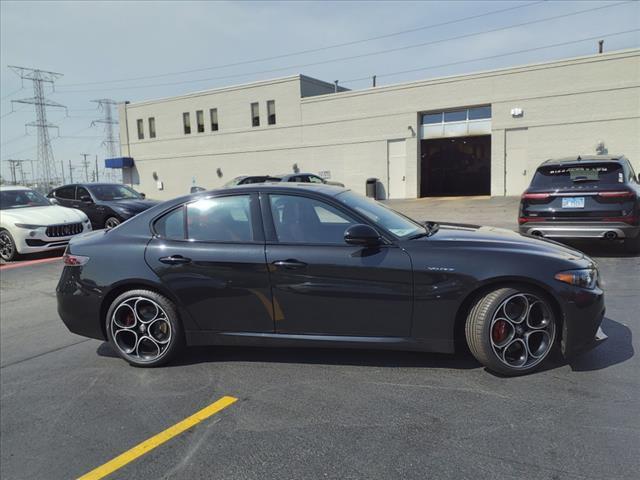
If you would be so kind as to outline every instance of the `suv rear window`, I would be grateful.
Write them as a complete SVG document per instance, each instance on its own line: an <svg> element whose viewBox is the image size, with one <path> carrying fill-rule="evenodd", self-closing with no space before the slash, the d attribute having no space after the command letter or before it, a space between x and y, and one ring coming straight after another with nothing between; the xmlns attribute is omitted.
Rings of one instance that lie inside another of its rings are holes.
<svg viewBox="0 0 640 480"><path fill-rule="evenodd" d="M556 188L569 187L579 184L619 184L624 183L624 173L621 165L613 163L606 164L594 164L540 167L536 172L532 181L531 187L540 188Z"/></svg>

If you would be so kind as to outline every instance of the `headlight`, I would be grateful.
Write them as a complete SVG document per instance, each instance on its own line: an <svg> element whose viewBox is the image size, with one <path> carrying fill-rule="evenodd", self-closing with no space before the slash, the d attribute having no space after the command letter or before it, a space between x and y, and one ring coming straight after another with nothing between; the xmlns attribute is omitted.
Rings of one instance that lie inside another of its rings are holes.
<svg viewBox="0 0 640 480"><path fill-rule="evenodd" d="M44 227L44 225L40 225L26 224L16 223L15 226L20 228L29 229L35 229Z"/></svg>
<svg viewBox="0 0 640 480"><path fill-rule="evenodd" d="M569 270L557 273L554 278L562 282L588 289L594 289L597 283L598 273L596 269L590 268L586 269Z"/></svg>

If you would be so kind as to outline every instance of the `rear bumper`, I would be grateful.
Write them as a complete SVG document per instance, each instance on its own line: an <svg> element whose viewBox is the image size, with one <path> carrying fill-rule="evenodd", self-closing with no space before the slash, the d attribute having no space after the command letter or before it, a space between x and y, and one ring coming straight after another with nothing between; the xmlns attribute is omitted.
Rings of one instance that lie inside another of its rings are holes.
<svg viewBox="0 0 640 480"><path fill-rule="evenodd" d="M520 233L541 236L548 238L608 238L607 234L613 232L616 238L622 239L627 238L634 238L640 234L640 226L636 226L621 222L562 222L547 221L543 222L529 222L519 226Z"/></svg>
<svg viewBox="0 0 640 480"><path fill-rule="evenodd" d="M606 334L601 330L600 326L605 314L604 292L599 288L592 290L587 290L575 287L570 287L562 292L564 317L561 347L564 357L569 358L591 349L606 339Z"/></svg>
<svg viewBox="0 0 640 480"><path fill-rule="evenodd" d="M73 333L87 337L102 340L106 340L100 321L100 307L103 297L96 285L83 281L80 275L82 267L78 266L65 266L56 289L58 313L66 327Z"/></svg>

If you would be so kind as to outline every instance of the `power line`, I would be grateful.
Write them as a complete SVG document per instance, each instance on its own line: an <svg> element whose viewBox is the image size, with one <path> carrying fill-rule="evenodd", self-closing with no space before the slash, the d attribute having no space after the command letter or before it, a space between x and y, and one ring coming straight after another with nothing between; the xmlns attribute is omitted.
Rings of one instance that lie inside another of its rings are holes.
<svg viewBox="0 0 640 480"><path fill-rule="evenodd" d="M640 28L605 34L564 42L552 44L509 52L483 57L477 57L470 59L423 67L400 71L385 73L376 75L377 78L388 77L440 68L452 66L479 61L488 60L518 54L527 53L540 50L580 43L593 40L626 34L640 31ZM371 76L366 76L342 81L342 83L352 83L367 80L371 80Z"/></svg>
<svg viewBox="0 0 640 480"><path fill-rule="evenodd" d="M80 90L65 90L59 89L58 92L71 93L82 93L98 91L148 88L162 86L169 86L235 78L278 72L337 62L393 53L404 50L418 48L472 37L545 22L614 7L630 3L634 0L628 0L621 2L582 10L519 23L478 32L459 35L441 39L382 50L361 54L336 58L303 64L292 65L285 67L238 74L220 76L194 80L189 80L151 84L133 86Z"/></svg>
<svg viewBox="0 0 640 480"><path fill-rule="evenodd" d="M22 87L17 90L1 97L0 100L4 100L20 92L24 87L20 86Z"/></svg>
<svg viewBox="0 0 640 480"><path fill-rule="evenodd" d="M306 54L315 53L347 46L351 46L377 40L384 39L406 34L454 24L511 11L530 7L542 3L548 0L540 0L534 2L491 11L480 14L469 16L443 22L421 26L409 29L357 40L329 45L324 46L311 49L303 50L267 57L258 58L231 63L212 66L194 69L142 76L110 80L78 83L62 85L66 87L116 83L165 77L220 69L274 60Z"/></svg>

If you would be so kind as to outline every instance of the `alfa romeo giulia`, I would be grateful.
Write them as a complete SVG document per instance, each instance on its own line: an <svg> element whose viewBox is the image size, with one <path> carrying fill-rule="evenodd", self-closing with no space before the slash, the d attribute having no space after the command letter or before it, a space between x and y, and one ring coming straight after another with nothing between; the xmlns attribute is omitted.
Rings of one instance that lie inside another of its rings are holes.
<svg viewBox="0 0 640 480"><path fill-rule="evenodd" d="M606 337L599 328L606 308L595 262L580 252L551 241L491 227L419 223L343 187L274 183L249 185L193 194L157 205L111 230L89 233L71 241L64 257L65 265L57 290L59 316L73 333L108 341L123 359L135 366L158 366L170 361L186 345L250 345L375 348L454 353L457 347L468 346L473 355L490 370L507 375L525 374L539 367L556 345L565 356L577 355Z"/></svg>

